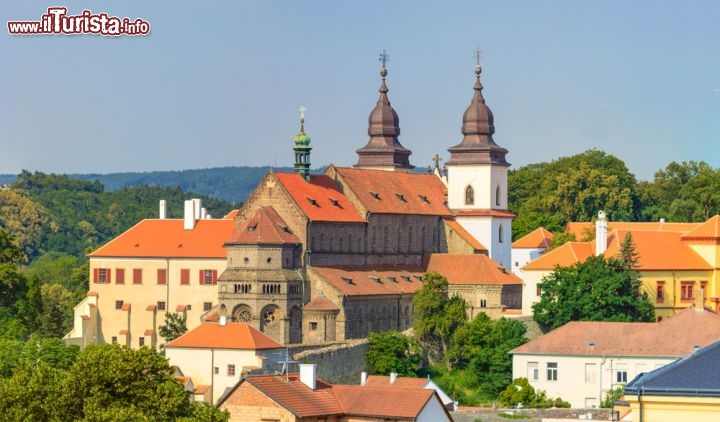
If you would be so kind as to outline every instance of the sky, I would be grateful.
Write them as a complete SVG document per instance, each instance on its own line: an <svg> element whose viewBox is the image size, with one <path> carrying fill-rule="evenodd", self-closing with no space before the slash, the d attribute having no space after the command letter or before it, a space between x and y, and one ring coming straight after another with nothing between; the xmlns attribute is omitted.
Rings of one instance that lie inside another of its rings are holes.
<svg viewBox="0 0 720 422"><path fill-rule="evenodd" d="M483 94L495 117L495 142L509 150L507 158L514 168L597 149L619 157L639 180L652 180L653 174L673 161L703 161L720 168L720 2L716 1L422 1L208 1L52 1L4 0L0 5L1 21L39 21L49 6L65 6L71 16L88 9L94 14L143 19L152 26L149 35L112 37L96 35L9 35L6 25L0 37L0 174L18 174L22 169L50 173L103 173L192 169L231 166L292 166L292 138L299 130L299 106L305 105L305 130L312 139L312 166L356 164L356 150L368 143L367 119L378 98L380 51L387 50L389 98L400 119L400 143L412 151L411 164L425 168L437 152L447 161L448 148L461 142L462 115L473 95L475 49L481 50Z"/></svg>

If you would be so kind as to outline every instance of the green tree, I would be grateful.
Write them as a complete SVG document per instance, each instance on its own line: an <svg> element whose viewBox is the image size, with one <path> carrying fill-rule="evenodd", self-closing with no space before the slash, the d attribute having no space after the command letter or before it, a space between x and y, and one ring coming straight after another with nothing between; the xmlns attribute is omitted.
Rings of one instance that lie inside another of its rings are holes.
<svg viewBox="0 0 720 422"><path fill-rule="evenodd" d="M607 260L602 256L593 256L582 262L569 267L557 267L537 285L541 288L541 296L539 302L533 305L534 319L539 323L554 329L570 321L654 321L654 308L646 293L642 293L637 279L637 273L624 267L621 260L613 258Z"/></svg>
<svg viewBox="0 0 720 422"><path fill-rule="evenodd" d="M414 328L415 334L421 341L425 341L431 344L440 346L442 353L441 360L446 356L448 345L452 334L467 321L466 302L459 296L448 297L448 284L445 277L435 272L428 272L423 277L423 287L413 296L414 312Z"/></svg>
<svg viewBox="0 0 720 422"><path fill-rule="evenodd" d="M167 313L165 319L165 323L159 327L159 333L166 343L172 341L188 331L186 324L186 318L185 314L179 313Z"/></svg>
<svg viewBox="0 0 720 422"><path fill-rule="evenodd" d="M27 335L27 329L24 325L20 315L24 306L22 302L26 299L28 288L28 282L26 278L20 271L18 266L23 261L23 255L11 236L0 227L0 337L9 338L21 338Z"/></svg>
<svg viewBox="0 0 720 422"><path fill-rule="evenodd" d="M566 408L570 408L570 403L566 402L559 398L553 399L547 398L544 391L537 391L531 386L526 378L516 378L501 392L499 397L500 401L504 406L513 407L521 406L525 408L548 408L553 407Z"/></svg>
<svg viewBox="0 0 720 422"><path fill-rule="evenodd" d="M373 332L369 337L369 349L364 358L366 364L372 374L380 374L385 375L394 372L401 376L416 376L422 360L422 350L419 344L413 339L397 331Z"/></svg>

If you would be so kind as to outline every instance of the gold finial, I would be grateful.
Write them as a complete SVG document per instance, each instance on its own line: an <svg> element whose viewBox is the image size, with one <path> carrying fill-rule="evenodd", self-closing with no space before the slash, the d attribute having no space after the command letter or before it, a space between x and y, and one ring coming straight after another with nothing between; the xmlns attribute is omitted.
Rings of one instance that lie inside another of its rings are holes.
<svg viewBox="0 0 720 422"><path fill-rule="evenodd" d="M480 62L481 56L481 51L478 46L475 52L474 57L476 61L475 71L476 75L480 76L481 70Z"/></svg>
<svg viewBox="0 0 720 422"><path fill-rule="evenodd" d="M381 77L385 78L387 74L386 64L389 60L389 54L385 51L387 50L383 50L380 54L379 56L379 60L382 64L381 73L380 71Z"/></svg>

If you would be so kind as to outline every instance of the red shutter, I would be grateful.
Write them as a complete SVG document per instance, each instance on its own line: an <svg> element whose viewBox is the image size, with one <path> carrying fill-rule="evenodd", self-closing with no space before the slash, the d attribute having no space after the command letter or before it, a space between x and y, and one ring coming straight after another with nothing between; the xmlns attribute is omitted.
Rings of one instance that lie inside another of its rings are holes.
<svg viewBox="0 0 720 422"><path fill-rule="evenodd" d="M116 284L124 284L124 273L125 275L124 269L116 269Z"/></svg>
<svg viewBox="0 0 720 422"><path fill-rule="evenodd" d="M190 280L190 274L189 269L181 269L181 284L185 285L189 284Z"/></svg>
<svg viewBox="0 0 720 422"><path fill-rule="evenodd" d="M204 284L204 270L199 270L199 284Z"/></svg>
<svg viewBox="0 0 720 422"><path fill-rule="evenodd" d="M213 285L216 285L217 283L217 270L213 270L212 273L212 277Z"/></svg>
<svg viewBox="0 0 720 422"><path fill-rule="evenodd" d="M106 281L109 285L111 282L111 271L108 267L108 269L105 269L106 275Z"/></svg>
<svg viewBox="0 0 720 422"><path fill-rule="evenodd" d="M95 268L93 271L93 281L94 283L98 283L99 277L99 269Z"/></svg>

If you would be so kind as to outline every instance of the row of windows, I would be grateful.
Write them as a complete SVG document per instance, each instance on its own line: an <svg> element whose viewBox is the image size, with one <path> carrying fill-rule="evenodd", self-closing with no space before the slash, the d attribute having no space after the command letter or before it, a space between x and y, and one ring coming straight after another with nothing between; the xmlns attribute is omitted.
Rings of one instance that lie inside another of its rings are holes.
<svg viewBox="0 0 720 422"><path fill-rule="evenodd" d="M689 302L693 300L695 283L694 281L681 281L680 290L680 300L684 302ZM656 282L656 303L662 303L665 301L666 295L665 281L660 280ZM700 287L705 293L707 285L707 281L700 281Z"/></svg>
<svg viewBox="0 0 720 422"><path fill-rule="evenodd" d="M166 303L167 302L163 301L156 302L156 307L158 311L166 311ZM121 310L124 304L124 300L115 300L115 310ZM203 311L210 311L212 308L212 302L203 302ZM184 306L187 311L192 310L192 306L193 305L189 304Z"/></svg>
<svg viewBox="0 0 720 422"><path fill-rule="evenodd" d="M465 189L465 205L474 205L474 190L472 186L468 185ZM496 188L495 197L495 205L500 207L501 203L501 192L499 184Z"/></svg>
<svg viewBox="0 0 720 422"><path fill-rule="evenodd" d="M93 271L93 282L99 284L109 284L113 282L112 270L108 268L95 268ZM217 270L204 269L199 271L197 281L202 285L215 285L217 282ZM159 285L164 285L168 283L167 269L157 269L155 281ZM180 269L180 285L189 285L191 280L190 269ZM132 284L143 284L143 269L132 269ZM121 268L116 268L114 280L115 284L125 284L125 269Z"/></svg>
<svg viewBox="0 0 720 422"><path fill-rule="evenodd" d="M597 364L593 363L585 363L585 383L597 383ZM628 372L624 364L618 364L614 371L615 375L615 382L619 384L626 384L628 381ZM546 381L558 381L558 362L546 362ZM528 362L528 372L527 376L530 381L539 381L539 366L538 362Z"/></svg>
<svg viewBox="0 0 720 422"><path fill-rule="evenodd" d="M235 376L236 374L236 368L235 364L228 364L227 367L227 376ZM214 369L214 373L215 375L219 375L220 371L220 367L215 366Z"/></svg>

